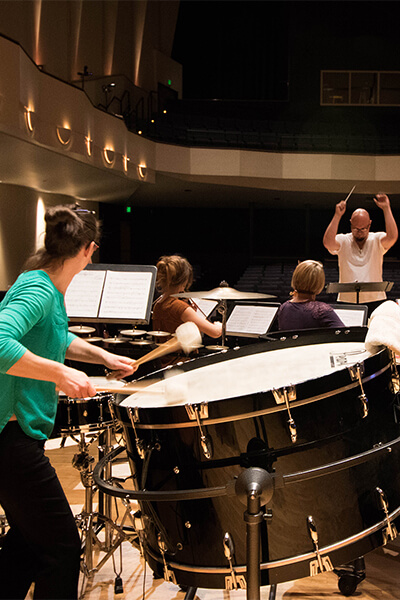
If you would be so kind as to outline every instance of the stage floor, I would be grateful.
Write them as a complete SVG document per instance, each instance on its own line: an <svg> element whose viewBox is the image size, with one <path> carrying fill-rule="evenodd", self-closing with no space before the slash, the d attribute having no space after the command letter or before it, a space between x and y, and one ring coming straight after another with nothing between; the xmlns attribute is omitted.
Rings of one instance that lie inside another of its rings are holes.
<svg viewBox="0 0 400 600"><path fill-rule="evenodd" d="M185 594L179 587L162 579L153 579L153 573L145 564L138 550L128 542L123 542L121 546L122 552L118 549L93 576L86 580L82 596L83 600L122 600L126 598L130 600L184 600ZM400 598L400 537L385 547L377 549L365 557L366 569L366 579L358 585L356 592L350 597L360 600L395 600ZM68 438L65 446L60 448L60 439L52 439L47 443L46 451L61 480L74 513L78 514L82 511L85 499L85 492L81 481L80 472L72 466L72 460L78 449L78 445ZM338 600L343 597L338 588L338 577L333 573L324 573L316 576L279 584L276 593L276 600ZM197 600L246 600L246 592L241 590L228 592L223 590L198 589L196 595ZM122 554L122 571L123 593L115 594L114 589L115 572L113 566L113 558L117 573L120 568L120 554ZM117 465L118 476L129 475L128 464ZM270 586L261 587L261 600L268 600L270 596ZM98 457L97 444L93 443L90 448L90 453L96 461ZM100 553L94 554L95 565L97 560L97 556L101 559L104 554ZM94 511L97 507L97 493L94 498L95 502ZM121 504L120 515L125 511Z"/></svg>

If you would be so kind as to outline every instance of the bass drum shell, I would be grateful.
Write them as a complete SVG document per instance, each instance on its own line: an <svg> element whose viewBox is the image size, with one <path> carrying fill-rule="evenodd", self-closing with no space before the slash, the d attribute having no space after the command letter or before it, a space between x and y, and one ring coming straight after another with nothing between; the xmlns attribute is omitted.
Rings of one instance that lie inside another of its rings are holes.
<svg viewBox="0 0 400 600"><path fill-rule="evenodd" d="M234 543L233 564L237 575L246 576L246 525L244 519L245 506L232 491L235 480L247 467L261 467L274 476L274 489L272 498L263 509L266 517L261 526L261 584L266 585L308 576L319 571L317 555L306 523L311 516L317 528L318 542L324 568L336 567L349 562L383 544L387 528L378 489L385 494L390 512L400 508L400 478L397 466L400 459L400 428L397 421L398 407L397 397L392 391L392 353L384 349L361 362L362 390L356 373L346 366L319 378L296 383L296 399L290 399L290 415L285 402L270 390L207 402L208 416L190 417L187 405L146 407L144 400L130 396L131 407L124 406L127 399L118 395L113 403L116 418L122 425L132 472L138 489L156 491L202 489L226 486L230 493L224 496L189 500L141 502L146 534L145 557L152 569L161 573L164 558L171 579L182 585L204 588L229 589L233 581L223 545L225 533L229 533ZM273 368L275 351L288 349L300 353L313 344L317 353L323 353L325 343L363 342L365 335L363 327L350 330L299 335L282 341L265 342L188 362L165 372L169 375L193 372L198 377L212 364L229 365L233 380L237 374L236 361L239 357L265 355L266 364ZM206 436L212 453L211 458L205 458L200 435ZM297 439L292 441L287 422L291 415L296 425ZM291 364L285 365L289 390L291 381ZM363 457L360 461L347 462L357 454ZM393 441L390 449L376 450ZM363 400L362 388L368 400ZM208 386L205 374L204 389Z"/></svg>

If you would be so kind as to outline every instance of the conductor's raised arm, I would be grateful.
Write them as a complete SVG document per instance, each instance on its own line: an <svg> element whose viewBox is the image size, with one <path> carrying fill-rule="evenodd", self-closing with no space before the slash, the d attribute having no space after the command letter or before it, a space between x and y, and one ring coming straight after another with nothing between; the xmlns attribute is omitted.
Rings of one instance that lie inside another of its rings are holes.
<svg viewBox="0 0 400 600"><path fill-rule="evenodd" d="M336 236L338 232L339 223L342 217L346 210L346 201L343 200L336 205L334 215L325 232L323 239L323 245L330 253L334 253L338 251L340 246L336 240Z"/></svg>

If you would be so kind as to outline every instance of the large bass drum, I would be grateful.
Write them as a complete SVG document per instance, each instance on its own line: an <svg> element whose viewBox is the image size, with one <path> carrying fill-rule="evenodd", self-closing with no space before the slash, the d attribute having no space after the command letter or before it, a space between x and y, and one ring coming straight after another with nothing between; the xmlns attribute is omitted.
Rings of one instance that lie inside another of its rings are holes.
<svg viewBox="0 0 400 600"><path fill-rule="evenodd" d="M246 585L246 538L245 507L233 490L236 478L248 467L258 467L270 472L274 485L272 498L263 509L265 518L261 526L261 586L317 574L347 563L395 538L400 514L400 427L398 422L397 373L391 352L384 348L372 355L365 351L365 328L298 334L283 340L267 341L190 361L159 372L165 379L151 385L145 392L114 399L112 409L123 430L136 489L148 492L200 490L204 495L167 501L141 501L141 511L144 518L146 559L152 568L178 584L203 588L229 589ZM226 486L227 494L207 498L207 490ZM232 552L231 560L225 550L227 538Z"/></svg>

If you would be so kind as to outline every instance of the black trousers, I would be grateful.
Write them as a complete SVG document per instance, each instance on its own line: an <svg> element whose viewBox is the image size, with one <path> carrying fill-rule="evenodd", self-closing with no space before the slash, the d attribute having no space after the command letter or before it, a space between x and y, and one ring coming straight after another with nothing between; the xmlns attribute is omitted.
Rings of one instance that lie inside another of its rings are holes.
<svg viewBox="0 0 400 600"><path fill-rule="evenodd" d="M4 540L0 552L0 599L24 599L32 583L35 583L34 599L65 599L72 600L77 598L81 548L80 539L73 515L55 471L44 453L44 442L36 440L24 434L17 421L10 421L0 434L0 503L6 515L10 527Z"/></svg>

